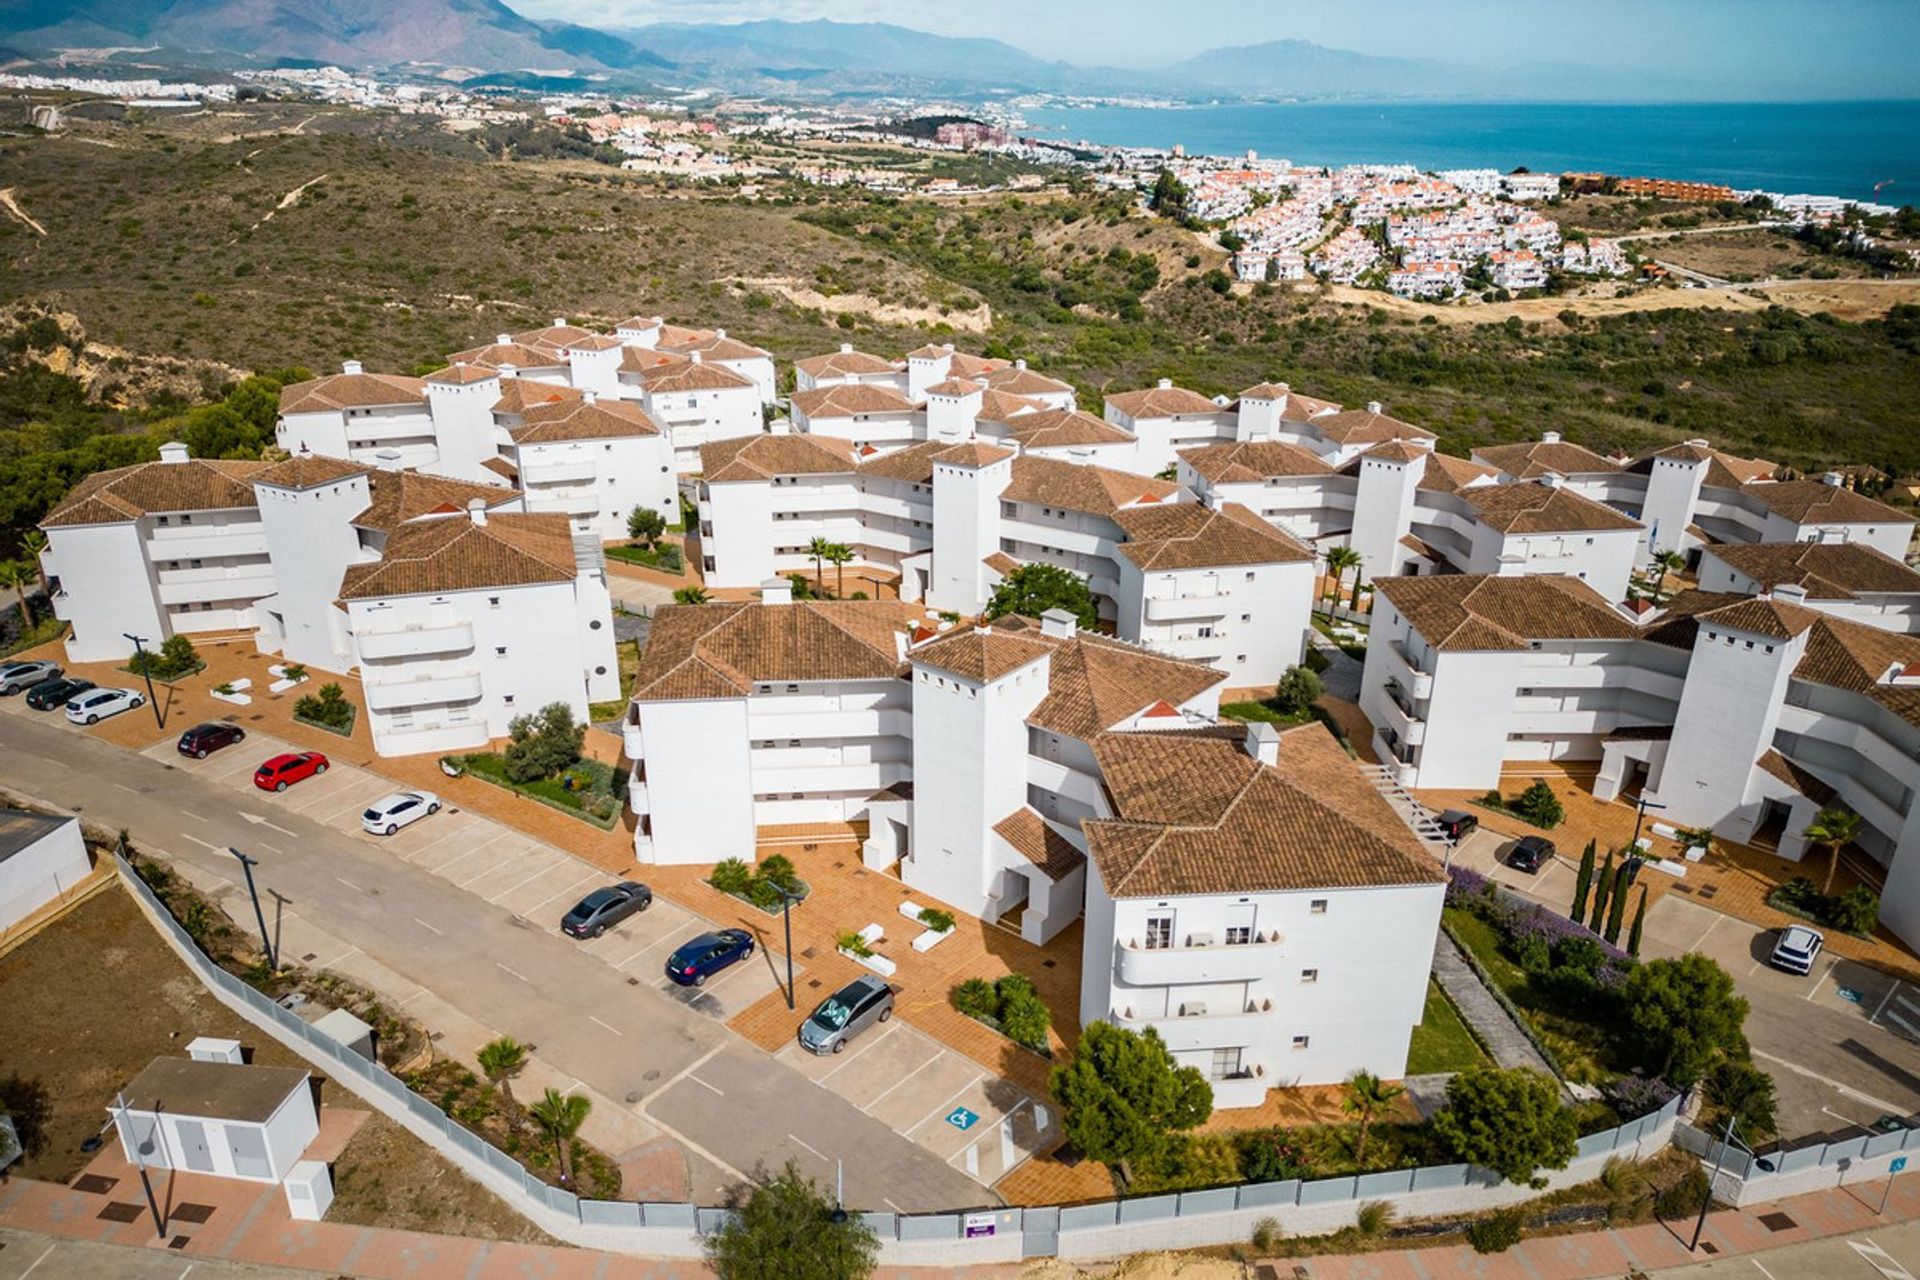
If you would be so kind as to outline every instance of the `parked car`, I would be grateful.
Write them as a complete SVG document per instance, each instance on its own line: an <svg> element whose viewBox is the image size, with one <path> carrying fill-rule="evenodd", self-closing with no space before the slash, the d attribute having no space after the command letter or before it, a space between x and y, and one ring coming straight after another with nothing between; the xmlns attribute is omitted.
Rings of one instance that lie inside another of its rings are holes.
<svg viewBox="0 0 1920 1280"><path fill-rule="evenodd" d="M323 754L315 752L285 753L271 758L258 767L253 779L255 787L264 791L282 792L291 785L310 777L325 773L329 766L329 761Z"/></svg>
<svg viewBox="0 0 1920 1280"><path fill-rule="evenodd" d="M1794 925L1783 929L1770 958L1770 964L1777 969L1803 976L1808 975L1824 944L1823 934L1806 926Z"/></svg>
<svg viewBox="0 0 1920 1280"><path fill-rule="evenodd" d="M823 1002L799 1029L798 1038L802 1047L817 1055L837 1054L843 1051L849 1041L871 1026L887 1021L892 1015L894 1004L893 991L881 977L863 974Z"/></svg>
<svg viewBox="0 0 1920 1280"><path fill-rule="evenodd" d="M1509 865L1518 870L1535 873L1555 856L1555 845L1544 837L1528 836L1518 840L1509 857Z"/></svg>
<svg viewBox="0 0 1920 1280"><path fill-rule="evenodd" d="M1479 826L1479 820L1474 814L1458 809L1448 809L1434 816L1434 820L1441 832L1448 840L1456 843L1472 833Z"/></svg>
<svg viewBox="0 0 1920 1280"><path fill-rule="evenodd" d="M648 886L638 882L622 882L615 885L594 890L578 902L563 916L560 928L570 936L581 939L598 937L629 916L645 911L654 898Z"/></svg>
<svg viewBox="0 0 1920 1280"><path fill-rule="evenodd" d="M99 720L145 705L145 697L136 690L124 688L99 688L81 694L65 703L65 714L70 722L91 726Z"/></svg>
<svg viewBox="0 0 1920 1280"><path fill-rule="evenodd" d="M30 708L43 711L50 710L63 706L75 697L96 687L95 683L89 680L63 676L41 681L27 690L25 701Z"/></svg>
<svg viewBox="0 0 1920 1280"><path fill-rule="evenodd" d="M0 666L0 695L11 696L44 681L59 677L63 674L63 668L55 662L43 660L9 662Z"/></svg>
<svg viewBox="0 0 1920 1280"><path fill-rule="evenodd" d="M676 984L684 986L701 986L711 976L752 955L756 945L751 934L741 929L723 929L716 932L704 933L684 944L669 956L665 965L666 975Z"/></svg>
<svg viewBox="0 0 1920 1280"><path fill-rule="evenodd" d="M182 755L204 760L212 752L244 741L246 735L244 730L237 725L217 721L198 724L185 731L178 741L177 750Z"/></svg>
<svg viewBox="0 0 1920 1280"><path fill-rule="evenodd" d="M393 835L401 828L440 811L441 805L436 795L425 791L396 792L376 801L362 813L362 828L373 835Z"/></svg>

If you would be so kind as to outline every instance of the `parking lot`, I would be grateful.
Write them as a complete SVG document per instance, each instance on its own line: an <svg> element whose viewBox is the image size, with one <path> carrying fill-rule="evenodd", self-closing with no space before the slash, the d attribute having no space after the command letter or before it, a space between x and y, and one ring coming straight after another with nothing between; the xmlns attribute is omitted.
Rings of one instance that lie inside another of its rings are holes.
<svg viewBox="0 0 1920 1280"><path fill-rule="evenodd" d="M267 816L279 809L320 822L434 874L540 928L557 928L561 916L582 896L617 880L560 850L455 805L384 837L363 831L359 816L372 802L399 789L392 780L351 764L333 763L325 774L306 779L279 793L259 791L252 784L253 771L265 758L297 748L271 736L250 733L245 741L199 761L179 755L171 738L148 747L142 754L244 793L260 835L258 853L279 853L274 842L288 835ZM700 1012L724 1020L774 990L784 978L784 959L767 946L778 934L764 930L754 956L713 977L701 988L679 988L664 976L664 960L677 946L716 925L675 903L656 897L650 909L628 918L603 936L579 945L637 983L653 985Z"/></svg>

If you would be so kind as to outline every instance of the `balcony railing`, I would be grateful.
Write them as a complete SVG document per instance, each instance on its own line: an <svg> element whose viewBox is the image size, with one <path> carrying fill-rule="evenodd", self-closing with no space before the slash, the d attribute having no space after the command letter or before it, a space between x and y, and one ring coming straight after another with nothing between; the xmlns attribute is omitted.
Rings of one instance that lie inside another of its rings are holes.
<svg viewBox="0 0 1920 1280"><path fill-rule="evenodd" d="M1253 980L1269 973L1276 962L1285 956L1285 935L1275 931L1256 935L1251 942L1230 944L1219 940L1218 935L1195 933L1180 938L1182 945L1160 947L1148 946L1139 937L1124 937L1116 941L1116 974L1121 981L1130 985L1159 985L1213 981Z"/></svg>
<svg viewBox="0 0 1920 1280"><path fill-rule="evenodd" d="M373 660L434 654L464 653L474 649L474 633L470 622L461 621L445 624L426 624L400 629L355 632L360 657Z"/></svg>
<svg viewBox="0 0 1920 1280"><path fill-rule="evenodd" d="M454 672L408 675L403 668L393 673L376 676L373 670L363 670L363 689L370 709L383 711L414 706L471 702L481 697L483 689L481 676L476 672Z"/></svg>

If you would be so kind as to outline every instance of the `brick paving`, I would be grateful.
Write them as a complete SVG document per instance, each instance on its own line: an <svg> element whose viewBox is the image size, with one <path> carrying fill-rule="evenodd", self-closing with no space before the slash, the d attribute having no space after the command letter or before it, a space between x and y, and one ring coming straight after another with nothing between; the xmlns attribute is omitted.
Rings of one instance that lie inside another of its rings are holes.
<svg viewBox="0 0 1920 1280"><path fill-rule="evenodd" d="M1450 936L1443 932L1436 938L1433 975L1482 1045L1486 1047L1497 1065L1504 1068L1525 1067L1552 1078L1556 1074L1546 1060L1504 1007L1495 998L1464 958Z"/></svg>

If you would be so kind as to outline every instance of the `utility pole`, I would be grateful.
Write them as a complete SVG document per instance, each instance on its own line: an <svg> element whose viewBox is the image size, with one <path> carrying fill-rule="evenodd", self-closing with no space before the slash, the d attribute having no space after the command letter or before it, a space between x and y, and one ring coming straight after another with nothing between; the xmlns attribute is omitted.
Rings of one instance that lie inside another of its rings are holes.
<svg viewBox="0 0 1920 1280"><path fill-rule="evenodd" d="M782 897L787 977L786 984L786 999L790 1012L796 1008L794 984L793 954L790 913L793 895L785 885L779 886Z"/></svg>
<svg viewBox="0 0 1920 1280"><path fill-rule="evenodd" d="M122 1093L115 1095L121 1121L121 1132L136 1167L154 1223L157 1237L164 1239L166 1235L165 1223L152 1186L145 1161L140 1153L137 1135L132 1130L131 1118ZM154 1123L156 1138L158 1134L159 1119L156 1115Z"/></svg>
<svg viewBox="0 0 1920 1280"><path fill-rule="evenodd" d="M1631 843L1628 852L1629 857L1638 857L1642 823L1648 810L1663 810L1669 806L1662 803L1652 802L1647 799L1644 791L1635 799L1636 813L1636 820Z"/></svg>
<svg viewBox="0 0 1920 1280"><path fill-rule="evenodd" d="M122 635L134 644L148 695L148 701L154 713L157 727L164 729L164 723L150 672L149 665L145 659L144 638L128 633Z"/></svg>
<svg viewBox="0 0 1920 1280"><path fill-rule="evenodd" d="M230 846L228 851L240 861L261 933L263 945L270 969L277 970L278 966L273 943L264 918L264 914L252 874L252 869L258 861Z"/></svg>

